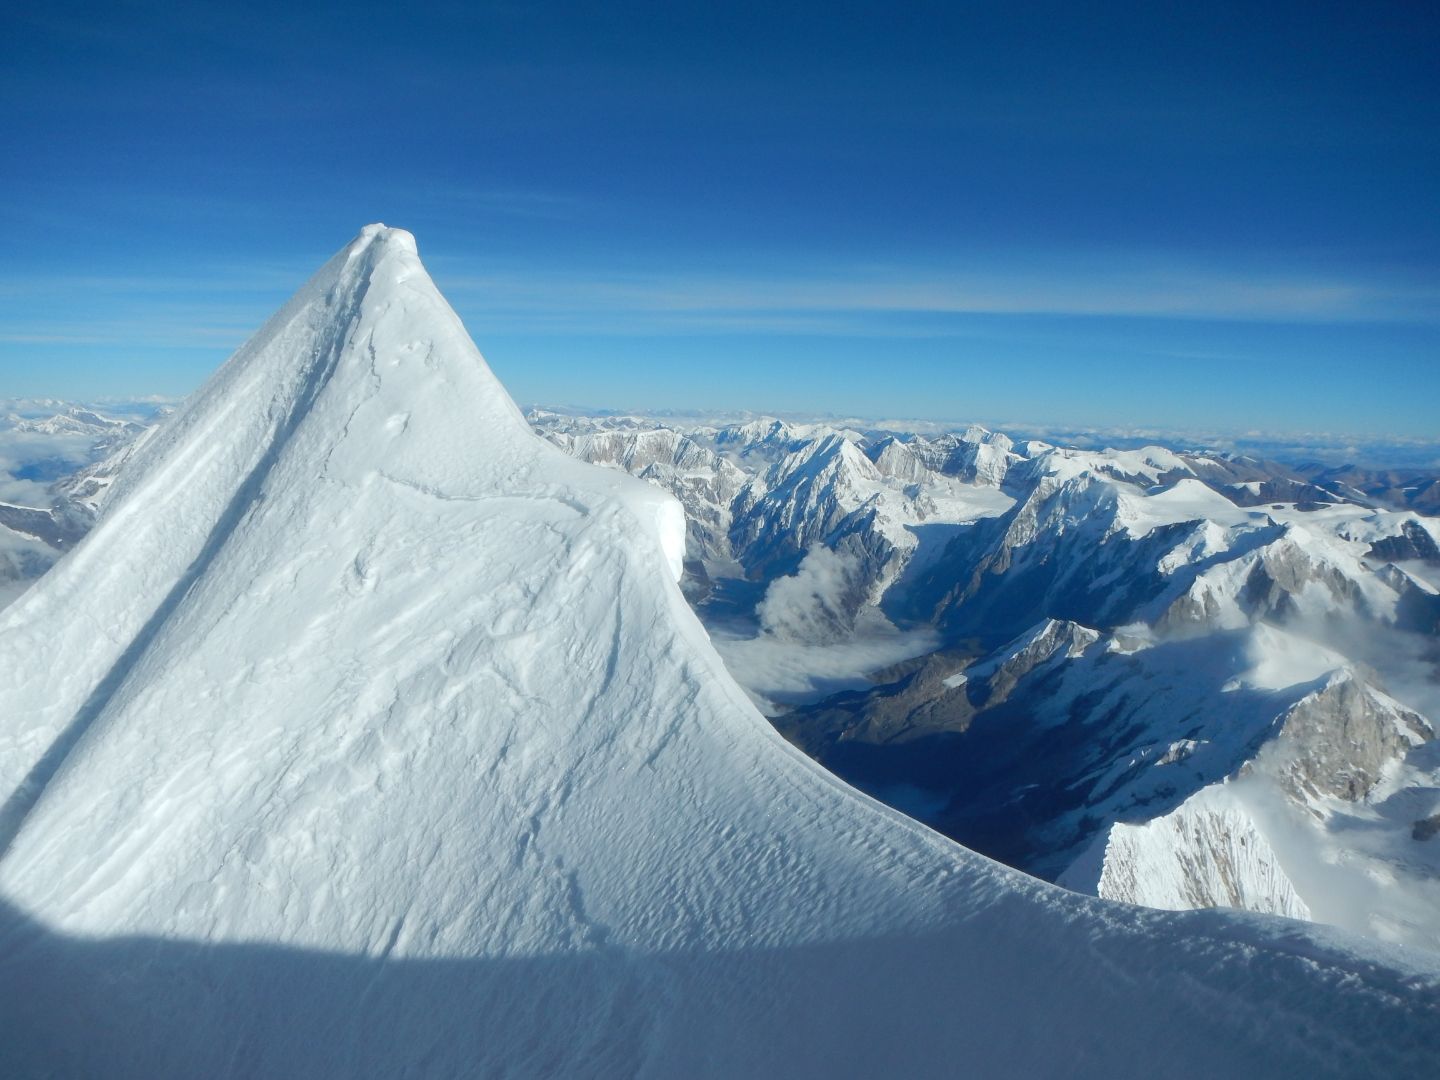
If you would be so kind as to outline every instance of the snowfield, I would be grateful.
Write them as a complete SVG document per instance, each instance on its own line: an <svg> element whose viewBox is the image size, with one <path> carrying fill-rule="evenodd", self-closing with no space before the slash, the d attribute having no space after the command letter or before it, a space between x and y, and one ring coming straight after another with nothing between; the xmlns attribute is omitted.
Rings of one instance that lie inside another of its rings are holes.
<svg viewBox="0 0 1440 1080"><path fill-rule="evenodd" d="M333 259L134 456L90 536L0 617L0 1072L7 1076L215 1077L574 1076L1435 1076L1440 1069L1440 958L1272 916L1148 911L1064 892L976 855L848 788L781 740L729 675L677 587L684 537L678 504L652 485L572 459L531 432L424 271L409 233L373 225Z"/></svg>

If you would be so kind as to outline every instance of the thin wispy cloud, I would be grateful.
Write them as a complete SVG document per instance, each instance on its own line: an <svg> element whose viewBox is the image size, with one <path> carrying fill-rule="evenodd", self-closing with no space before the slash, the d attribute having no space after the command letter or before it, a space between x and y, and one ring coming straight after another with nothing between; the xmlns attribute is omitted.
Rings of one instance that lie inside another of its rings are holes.
<svg viewBox="0 0 1440 1080"><path fill-rule="evenodd" d="M1048 315L1287 322L1440 322L1440 291L1402 290L1364 282L1267 279L1174 272L1168 274L1106 273L1072 277L994 273L865 276L861 274L763 276L749 277L662 274L574 276L503 270L478 275L452 274L442 284L477 310L568 318L589 313L641 313L654 318L656 326L746 327L762 317L770 328L783 329L791 320L800 332L814 332L816 315Z"/></svg>
<svg viewBox="0 0 1440 1080"><path fill-rule="evenodd" d="M439 282L464 316L494 331L563 334L765 334L826 335L880 333L897 337L940 337L970 334L974 328L956 317L997 315L1299 323L1440 323L1440 293L1391 288L1376 283L1254 277L1179 270L1146 275L1127 269L1100 271L1088 279L1048 271L983 273L834 270L751 276L646 272L568 274L527 267L472 269L469 260L453 257L437 260ZM309 272L298 265L232 262L198 267L190 274L67 274L0 277L0 342L11 344L117 345L168 348L238 344ZM67 308L63 323L42 313L52 305ZM532 197L516 194L518 207Z"/></svg>
<svg viewBox="0 0 1440 1080"><path fill-rule="evenodd" d="M298 4L266 12L139 0L116 6L31 5L11 20L1 225L13 255L0 270L0 391L79 394L192 388L362 224L378 220L414 230L431 273L518 396L809 408L1021 412L1041 419L1345 426L1423 433L1434 429L1440 301L1434 200L1437 21L1333 5L1298 22L1281 10L1178 20L1163 4L1114 10L926 5L901 17L879 5L823 20L794 13L670 10L665 17L597 4L560 19L530 4L427 5L399 21L377 8L345 19ZM383 60L361 79L354 58L375 56L376 26L384 27Z"/></svg>

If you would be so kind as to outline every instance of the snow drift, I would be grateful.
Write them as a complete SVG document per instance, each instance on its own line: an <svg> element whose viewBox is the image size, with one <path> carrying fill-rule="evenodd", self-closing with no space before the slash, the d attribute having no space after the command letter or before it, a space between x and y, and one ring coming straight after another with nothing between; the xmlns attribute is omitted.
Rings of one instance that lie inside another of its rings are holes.
<svg viewBox="0 0 1440 1080"><path fill-rule="evenodd" d="M409 233L373 225L328 264L135 456L92 534L0 620L0 1062L6 1075L212 1076L597 1075L1434 1075L1440 979L1434 959L1275 918L1147 912L1064 893L976 856L850 790L785 745L728 676L675 584L684 543L678 507L654 487L572 460L532 434L425 273Z"/></svg>

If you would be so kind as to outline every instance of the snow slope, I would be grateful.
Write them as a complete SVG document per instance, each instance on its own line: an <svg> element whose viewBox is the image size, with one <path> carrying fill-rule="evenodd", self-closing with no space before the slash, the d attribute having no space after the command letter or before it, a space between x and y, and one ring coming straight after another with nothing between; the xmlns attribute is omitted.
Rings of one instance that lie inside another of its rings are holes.
<svg viewBox="0 0 1440 1080"><path fill-rule="evenodd" d="M1171 812L1138 825L1115 823L1080 860L1058 879L1059 884L1108 898L1171 910L1216 907L1232 907L1309 919L1312 914L1285 874L1273 849L1240 802L1230 797L1224 784L1206 786Z"/></svg>
<svg viewBox="0 0 1440 1080"><path fill-rule="evenodd" d="M950 1075L1433 1075L1439 1065L1440 961L1279 919L1149 912L1064 893L974 855L848 789L781 741L731 680L675 585L684 538L676 502L656 488L570 459L531 433L422 268L410 234L374 225L332 260L134 456L95 531L0 620L0 1071L9 1076Z"/></svg>

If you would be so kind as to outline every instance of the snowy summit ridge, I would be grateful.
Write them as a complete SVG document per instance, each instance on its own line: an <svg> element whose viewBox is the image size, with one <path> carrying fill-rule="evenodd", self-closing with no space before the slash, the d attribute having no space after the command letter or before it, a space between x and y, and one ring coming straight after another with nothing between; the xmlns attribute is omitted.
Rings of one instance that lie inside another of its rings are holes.
<svg viewBox="0 0 1440 1080"><path fill-rule="evenodd" d="M409 233L373 225L329 263L135 454L91 534L0 619L0 1014L6 1075L952 1075L956 1073L1425 1075L1436 1066L1437 969L1425 958L1281 920L1145 912L1065 893L976 856L850 790L781 741L728 675L676 586L684 538L678 505L652 486L573 460L532 434L424 270Z"/></svg>

